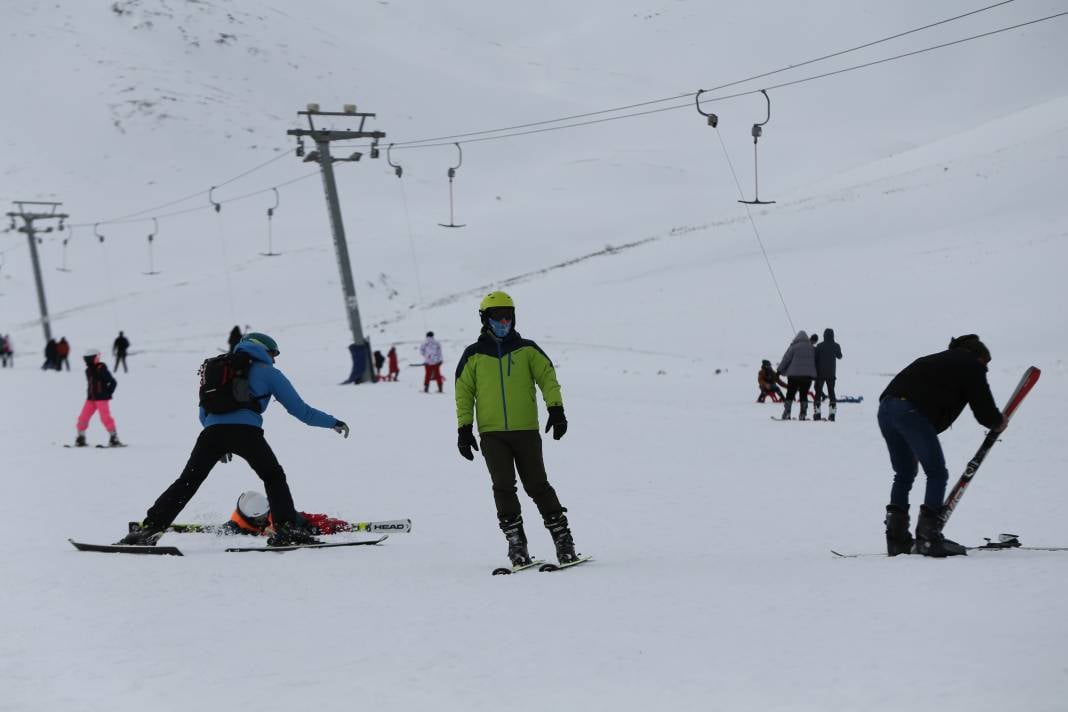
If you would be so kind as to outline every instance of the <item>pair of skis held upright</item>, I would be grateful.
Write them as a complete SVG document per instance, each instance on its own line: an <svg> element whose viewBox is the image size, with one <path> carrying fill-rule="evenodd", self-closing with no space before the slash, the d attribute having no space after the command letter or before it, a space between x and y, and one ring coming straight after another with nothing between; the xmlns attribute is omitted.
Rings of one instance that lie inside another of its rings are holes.
<svg viewBox="0 0 1068 712"><path fill-rule="evenodd" d="M968 463L965 470L948 495L942 511L943 523L947 522L950 516L960 501L986 456L1000 436L1000 432L991 430L987 434L978 450ZM1025 372L1002 412L1006 422L1008 421L1037 382L1041 374L1041 369L1031 365ZM1044 550L1062 550L1054 547L1020 547L1013 534L1015 545L970 547L969 550L991 550L1013 548ZM842 554L832 550L835 555L844 558L853 558L864 554Z"/></svg>

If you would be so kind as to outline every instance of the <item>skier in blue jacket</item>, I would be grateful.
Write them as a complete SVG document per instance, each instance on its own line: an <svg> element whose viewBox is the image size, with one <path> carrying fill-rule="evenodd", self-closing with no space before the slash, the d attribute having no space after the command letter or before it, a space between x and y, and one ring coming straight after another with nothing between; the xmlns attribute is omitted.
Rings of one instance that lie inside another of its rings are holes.
<svg viewBox="0 0 1068 712"><path fill-rule="evenodd" d="M218 462L228 463L234 454L244 458L263 482L275 525L275 534L268 539L268 546L282 546L317 542L297 514L284 471L264 437L262 414L274 397L293 416L310 426L332 429L347 438L350 428L342 421L305 403L285 375L273 365L279 351L276 341L266 334L250 333L243 337L234 350L234 354L247 354L250 362L247 375L251 399L228 412L207 412L202 405L198 416L204 427L180 476L153 504L138 530L131 532L118 543L125 544L154 545L190 500Z"/></svg>

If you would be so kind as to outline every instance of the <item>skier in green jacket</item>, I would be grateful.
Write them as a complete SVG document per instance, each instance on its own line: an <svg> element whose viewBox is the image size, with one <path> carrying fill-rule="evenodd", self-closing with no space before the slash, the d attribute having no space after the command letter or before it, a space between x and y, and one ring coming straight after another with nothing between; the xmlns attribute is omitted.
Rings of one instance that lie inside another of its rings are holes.
<svg viewBox="0 0 1068 712"><path fill-rule="evenodd" d="M545 431L553 430L553 440L559 440L567 430L559 384L551 361L533 341L521 337L515 330L515 309L513 299L504 292L496 291L487 295L480 304L479 312L483 327L478 340L466 349L457 366L455 381L459 453L468 460L474 460L473 450L479 449L473 430L473 421L477 421L482 453L491 477L499 524L508 541L508 555L514 567L531 563L516 485L516 470L527 494L533 499L554 542L558 561L562 564L576 561L578 557L564 508L547 478L543 459L534 384L540 388L549 413Z"/></svg>

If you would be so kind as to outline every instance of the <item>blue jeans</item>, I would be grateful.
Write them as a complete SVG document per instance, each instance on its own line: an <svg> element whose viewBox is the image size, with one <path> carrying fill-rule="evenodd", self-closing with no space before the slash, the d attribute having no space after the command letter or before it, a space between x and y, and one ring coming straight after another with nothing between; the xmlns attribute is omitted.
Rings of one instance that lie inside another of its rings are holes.
<svg viewBox="0 0 1068 712"><path fill-rule="evenodd" d="M918 464L922 464L927 479L924 503L928 508L938 511L943 506L948 479L948 473L937 433L928 419L909 401L896 398L887 398L881 402L878 412L878 422L889 452L891 463L895 474L891 491L890 503L907 509L909 505L909 494L918 471Z"/></svg>

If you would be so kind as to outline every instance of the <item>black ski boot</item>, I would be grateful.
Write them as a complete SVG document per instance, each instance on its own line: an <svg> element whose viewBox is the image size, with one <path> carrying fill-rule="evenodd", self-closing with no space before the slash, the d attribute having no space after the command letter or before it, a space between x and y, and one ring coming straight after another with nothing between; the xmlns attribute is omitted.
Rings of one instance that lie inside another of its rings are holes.
<svg viewBox="0 0 1068 712"><path fill-rule="evenodd" d="M553 539L555 545L557 558L560 564L572 563L578 560L573 539L566 516L562 511L561 513L545 521L545 525Z"/></svg>
<svg viewBox="0 0 1068 712"><path fill-rule="evenodd" d="M268 538L267 543L267 547L280 547L315 544L321 544L322 542L313 536L310 529L300 524L293 522L288 522L277 526L273 535Z"/></svg>
<svg viewBox="0 0 1068 712"><path fill-rule="evenodd" d="M814 404L813 421L822 421L821 409L821 405L818 401Z"/></svg>
<svg viewBox="0 0 1068 712"><path fill-rule="evenodd" d="M944 537L942 531L944 523L941 517L941 511L931 509L921 504L916 531L916 552L926 556L939 558L958 555L966 555L967 551L965 547Z"/></svg>
<svg viewBox="0 0 1068 712"><path fill-rule="evenodd" d="M161 527L146 519L140 524L132 527L129 533L115 544L119 545L155 546L164 533L165 527Z"/></svg>
<svg viewBox="0 0 1068 712"><path fill-rule="evenodd" d="M86 437L84 433L79 433L76 438L75 443L74 442L75 447L86 447L87 445Z"/></svg>
<svg viewBox="0 0 1068 712"><path fill-rule="evenodd" d="M808 402L803 400L800 404L799 420L803 421L807 420L807 414Z"/></svg>
<svg viewBox="0 0 1068 712"><path fill-rule="evenodd" d="M909 509L890 504L886 508L886 517L884 521L886 528L887 556L895 556L901 554L912 554L914 541L910 532Z"/></svg>
<svg viewBox="0 0 1068 712"><path fill-rule="evenodd" d="M828 420L834 422L836 418L836 404L832 403L829 407L829 411Z"/></svg>
<svg viewBox="0 0 1068 712"><path fill-rule="evenodd" d="M108 447L122 447L125 445L118 439L117 432L111 432L109 438Z"/></svg>
<svg viewBox="0 0 1068 712"><path fill-rule="evenodd" d="M508 557L514 567L530 565L531 559L528 551L527 540L523 525L522 517L518 516L513 519L507 519L499 520L499 525L508 542Z"/></svg>
<svg viewBox="0 0 1068 712"><path fill-rule="evenodd" d="M782 420L791 420L791 415L792 401L784 401L784 408L783 413L781 417Z"/></svg>

